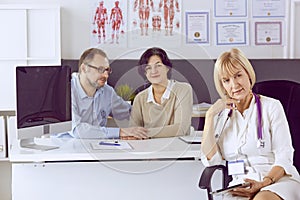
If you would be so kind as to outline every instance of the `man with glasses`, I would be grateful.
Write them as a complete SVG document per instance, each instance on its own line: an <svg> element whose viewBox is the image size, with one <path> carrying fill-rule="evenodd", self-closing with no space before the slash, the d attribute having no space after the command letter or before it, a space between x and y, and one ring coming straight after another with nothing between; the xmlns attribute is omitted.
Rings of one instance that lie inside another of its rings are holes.
<svg viewBox="0 0 300 200"><path fill-rule="evenodd" d="M73 73L72 78L72 136L79 138L93 139L102 138L116 138L127 139L131 138L138 139L143 139L147 138L147 130L142 127L120 128L106 128L107 119L110 115L117 120L128 120L130 115L131 105L130 105L115 93L114 89L110 86L106 84L109 75L112 71L109 65L109 62L106 53L99 49L95 48L89 48L81 56L79 62L79 68L78 73Z"/></svg>

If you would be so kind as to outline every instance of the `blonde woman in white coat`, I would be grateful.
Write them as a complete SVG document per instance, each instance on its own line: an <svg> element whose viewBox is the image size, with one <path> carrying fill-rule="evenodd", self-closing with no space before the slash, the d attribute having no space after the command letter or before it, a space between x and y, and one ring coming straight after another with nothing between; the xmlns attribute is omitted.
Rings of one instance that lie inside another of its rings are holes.
<svg viewBox="0 0 300 200"><path fill-rule="evenodd" d="M229 185L245 182L249 182L251 186L244 188L236 188L224 197L231 199L278 200L282 199L293 200L300 199L300 180L299 173L293 165L293 148L288 123L282 106L279 100L253 93L251 90L256 80L254 69L249 61L239 49L234 48L220 55L215 64L214 75L214 82L221 99L217 100L209 110L206 115L202 147L203 156L202 160L205 166L218 164L227 162L229 171L233 175L233 180Z"/></svg>

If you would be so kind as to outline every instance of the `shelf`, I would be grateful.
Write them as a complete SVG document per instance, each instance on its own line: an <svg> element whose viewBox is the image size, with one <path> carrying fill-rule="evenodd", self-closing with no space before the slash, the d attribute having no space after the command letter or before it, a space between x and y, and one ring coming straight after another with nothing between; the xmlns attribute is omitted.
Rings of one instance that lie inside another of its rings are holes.
<svg viewBox="0 0 300 200"><path fill-rule="evenodd" d="M0 162L4 161L2 162L6 161L9 161L9 158L0 158Z"/></svg>

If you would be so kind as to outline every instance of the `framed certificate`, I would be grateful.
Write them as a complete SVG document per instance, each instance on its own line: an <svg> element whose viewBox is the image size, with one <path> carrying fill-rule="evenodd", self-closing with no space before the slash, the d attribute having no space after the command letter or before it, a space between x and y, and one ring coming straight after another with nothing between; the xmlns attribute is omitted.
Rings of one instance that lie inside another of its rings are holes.
<svg viewBox="0 0 300 200"><path fill-rule="evenodd" d="M214 9L215 17L246 17L247 15L247 0L214 0Z"/></svg>
<svg viewBox="0 0 300 200"><path fill-rule="evenodd" d="M284 17L285 15L285 0L253 0L252 3L252 9L253 17Z"/></svg>
<svg viewBox="0 0 300 200"><path fill-rule="evenodd" d="M186 12L186 43L197 43L208 44L209 42L209 27L208 29L209 23L209 12Z"/></svg>
<svg viewBox="0 0 300 200"><path fill-rule="evenodd" d="M246 36L247 31L247 27L246 25L247 23L243 21L244 22L216 22L216 41L217 45L246 45L247 43L247 34Z"/></svg>
<svg viewBox="0 0 300 200"><path fill-rule="evenodd" d="M274 22L255 22L255 45L282 45L282 23L281 21L278 21Z"/></svg>

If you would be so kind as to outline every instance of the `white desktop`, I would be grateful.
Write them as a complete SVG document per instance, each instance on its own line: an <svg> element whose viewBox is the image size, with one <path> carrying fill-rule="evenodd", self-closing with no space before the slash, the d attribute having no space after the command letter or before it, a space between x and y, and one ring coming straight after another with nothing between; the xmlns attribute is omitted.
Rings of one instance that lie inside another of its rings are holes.
<svg viewBox="0 0 300 200"><path fill-rule="evenodd" d="M94 144L99 144L100 140L95 140L51 137L51 133L65 132L71 130L71 114L69 78L67 73L63 73L62 77L57 75L53 70L60 74L61 68L54 67L17 67L17 74L17 139L12 142L10 150L10 161L12 165L12 200L30 200L34 199L53 200L60 200L70 199L75 200L90 199L102 199L111 200L120 199L137 200L170 199L174 200L191 199L206 199L206 191L198 188L199 178L204 168L200 160L200 144L192 144L177 137L142 140L116 141L120 144L126 144L128 148L105 148L95 148ZM61 117L53 116L63 110ZM65 85L62 92L56 90ZM48 72L50 76L41 79ZM31 77L30 74L44 74ZM60 104L60 109L54 106ZM34 81L40 82L32 85ZM60 94L57 100L56 95ZM42 94L41 96L34 94ZM33 97L37 97L38 101Z"/></svg>
<svg viewBox="0 0 300 200"><path fill-rule="evenodd" d="M74 200L89 199L101 199L112 200L120 198L129 200L141 199L145 200L162 199L206 199L206 191L198 188L198 184L200 176L204 167L199 159L201 155L200 148L200 144L189 144L176 137L172 138L164 138L144 140L136 140L124 141L131 145L133 149L96 150L92 148L91 144L100 140L84 140L68 138L51 138L38 138L38 143L46 145L52 145L59 146L58 149L43 151L25 148L20 148L17 143L12 146L10 160L12 163L12 188L13 200L50 199L70 199Z"/></svg>

